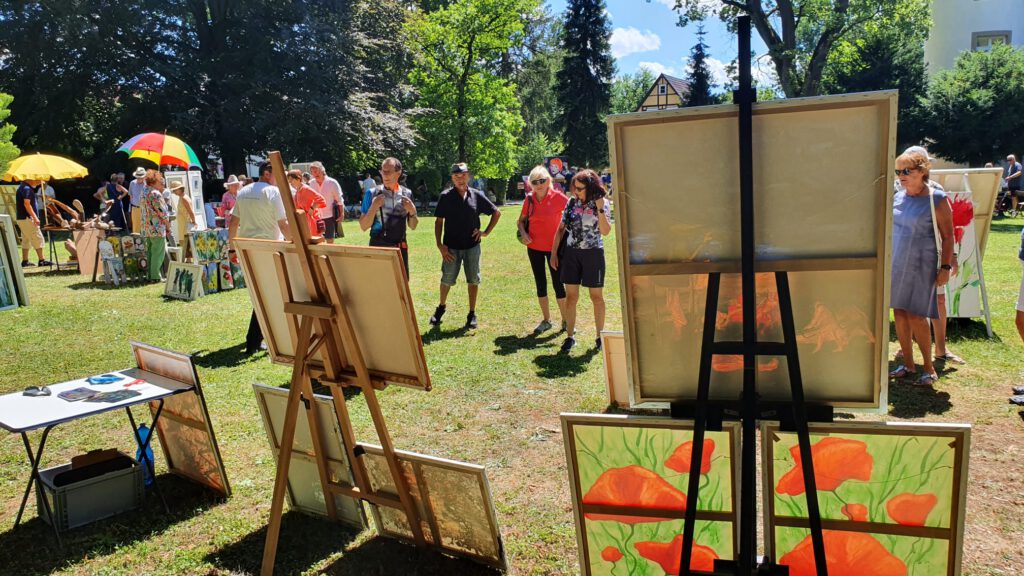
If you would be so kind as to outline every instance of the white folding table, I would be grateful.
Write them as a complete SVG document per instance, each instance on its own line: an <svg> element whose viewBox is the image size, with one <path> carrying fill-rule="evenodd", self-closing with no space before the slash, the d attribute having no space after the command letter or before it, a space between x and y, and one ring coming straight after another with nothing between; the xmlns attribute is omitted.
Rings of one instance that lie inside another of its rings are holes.
<svg viewBox="0 0 1024 576"><path fill-rule="evenodd" d="M51 391L50 396L26 396L19 392L0 396L0 428L21 435L32 469L15 522L16 528L19 524L34 482L39 481L39 466L49 432L57 425L121 409L126 411L133 430L134 437L142 455L142 460L166 509L167 505L156 481L154 464L146 455L163 407L164 398L193 390L194 386L136 368L132 368L108 373L124 377L120 381L110 384L89 384L85 378L48 386ZM119 402L107 403L82 400L71 402L58 397L59 393L81 387L89 388L101 392L111 392L128 389L141 393ZM150 433L144 441L140 436L130 407L148 403L154 401L159 402ZM46 498L41 498L44 509L59 543L62 547L62 539ZM27 433L39 429L43 430L37 449L33 452ZM134 383L137 379L144 382Z"/></svg>

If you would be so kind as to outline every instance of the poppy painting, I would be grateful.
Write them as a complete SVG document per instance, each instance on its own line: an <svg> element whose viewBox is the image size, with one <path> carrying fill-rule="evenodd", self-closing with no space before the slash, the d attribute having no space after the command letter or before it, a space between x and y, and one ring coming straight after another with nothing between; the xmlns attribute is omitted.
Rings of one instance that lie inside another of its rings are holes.
<svg viewBox="0 0 1024 576"><path fill-rule="evenodd" d="M830 576L866 574L901 576L920 574L953 576L959 573L965 505L965 493L970 427L965 425L917 425L898 423L811 424L811 449L817 498L824 525L826 559ZM789 567L791 576L816 574L809 528L804 464L794 433L780 431L775 424L762 427L765 454L770 456L765 475L770 540L776 561Z"/></svg>
<svg viewBox="0 0 1024 576"><path fill-rule="evenodd" d="M694 460L692 423L680 420L612 415L563 414L562 419L573 499L582 575L608 575L625 574L660 576L679 573L690 467ZM734 559L737 523L736 480L738 425L726 423L722 431L706 431L697 472L700 476L695 537L690 566L695 571L711 572L716 559Z"/></svg>

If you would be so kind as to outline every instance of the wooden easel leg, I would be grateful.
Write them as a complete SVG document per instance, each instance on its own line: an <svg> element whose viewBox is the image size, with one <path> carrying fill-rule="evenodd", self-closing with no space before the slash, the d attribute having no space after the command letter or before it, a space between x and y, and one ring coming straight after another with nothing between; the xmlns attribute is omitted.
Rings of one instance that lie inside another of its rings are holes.
<svg viewBox="0 0 1024 576"><path fill-rule="evenodd" d="M306 356L311 338L312 322L311 318L303 317L300 328L295 361L287 402L277 469L267 534L265 544L261 570L261 576L271 576L273 572L280 531L284 498L287 487L290 462L293 447L303 378L308 382L308 376L306 365Z"/></svg>
<svg viewBox="0 0 1024 576"><path fill-rule="evenodd" d="M363 388L363 393L377 433L397 491L408 520L417 546L425 546L426 542L422 530L422 526L416 506L409 489L409 486L401 467L394 453L394 448L376 396L376 391L371 384L366 384Z"/></svg>
<svg viewBox="0 0 1024 576"><path fill-rule="evenodd" d="M353 474L355 486L364 493L368 494L373 492L363 459L357 455L355 434L352 428L350 415L347 409L347 404L342 387L332 382L330 385L333 403L339 420L338 424L341 431L346 451Z"/></svg>
<svg viewBox="0 0 1024 576"><path fill-rule="evenodd" d="M321 435L321 429L311 382L307 373L302 379L302 391L308 402L307 415L307 420L321 484L324 496L326 509L329 519L336 520L337 514L333 492L330 488L330 476Z"/></svg>

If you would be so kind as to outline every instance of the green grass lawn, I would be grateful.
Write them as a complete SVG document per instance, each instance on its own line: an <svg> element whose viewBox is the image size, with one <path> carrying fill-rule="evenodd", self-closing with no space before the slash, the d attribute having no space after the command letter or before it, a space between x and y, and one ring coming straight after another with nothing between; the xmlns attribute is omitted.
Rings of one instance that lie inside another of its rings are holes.
<svg viewBox="0 0 1024 576"><path fill-rule="evenodd" d="M29 468L20 437L0 432L0 574L231 574L259 572L275 467L250 384L283 385L291 370L271 364L264 353L245 358L241 350L251 308L246 290L212 294L194 302L165 301L160 284L114 289L88 283L81 275L30 270L27 280L33 305L0 314L0 393L72 379L132 365L128 339L195 354L233 494L227 501L165 473L157 448L158 471L172 510L168 516L155 498L147 498L143 509L69 532L62 551L30 504L23 526L12 528ZM585 295L580 304L579 345L568 358L557 353L564 335L528 336L540 318L524 248L515 241L512 224L518 207L508 206L503 222L483 246L483 281L478 308L480 327L473 332L462 329L467 309L464 283L454 287L441 331L429 331L428 319L437 302L440 258L433 241L433 218L424 218L411 238L411 286L434 388L430 393L394 387L379 394L397 448L481 464L487 468L511 571L518 574L578 574L575 535L558 414L563 411L602 412L607 405L602 360L593 346L593 315ZM934 391L892 385L889 419L974 423L965 550L965 575L1024 574L1024 483L1024 436L1019 412L1005 402L1011 384L1022 383L1022 346L1013 326L1013 310L1021 272L1016 257L1020 224L1012 219L994 222L986 268L996 339L987 340L982 322L951 322L949 346L969 363L944 374ZM470 562L456 561L298 514L286 514L278 556L278 573L381 574L487 574ZM134 455L134 444L123 412L56 427L49 437L43 467L57 465L90 448L117 447ZM607 329L619 329L622 324L613 239L608 239ZM360 440L377 443L364 403L357 395L349 404ZM345 242L364 245L368 239L349 221ZM145 421L144 408L134 413Z"/></svg>

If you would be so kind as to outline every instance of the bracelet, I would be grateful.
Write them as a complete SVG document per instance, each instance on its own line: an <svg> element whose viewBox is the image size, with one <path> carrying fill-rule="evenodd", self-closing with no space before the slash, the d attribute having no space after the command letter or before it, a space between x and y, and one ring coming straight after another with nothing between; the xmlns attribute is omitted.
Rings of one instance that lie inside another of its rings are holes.
<svg viewBox="0 0 1024 576"><path fill-rule="evenodd" d="M951 271L952 267L951 265L947 264L942 264L940 267L940 269L948 271Z"/></svg>

